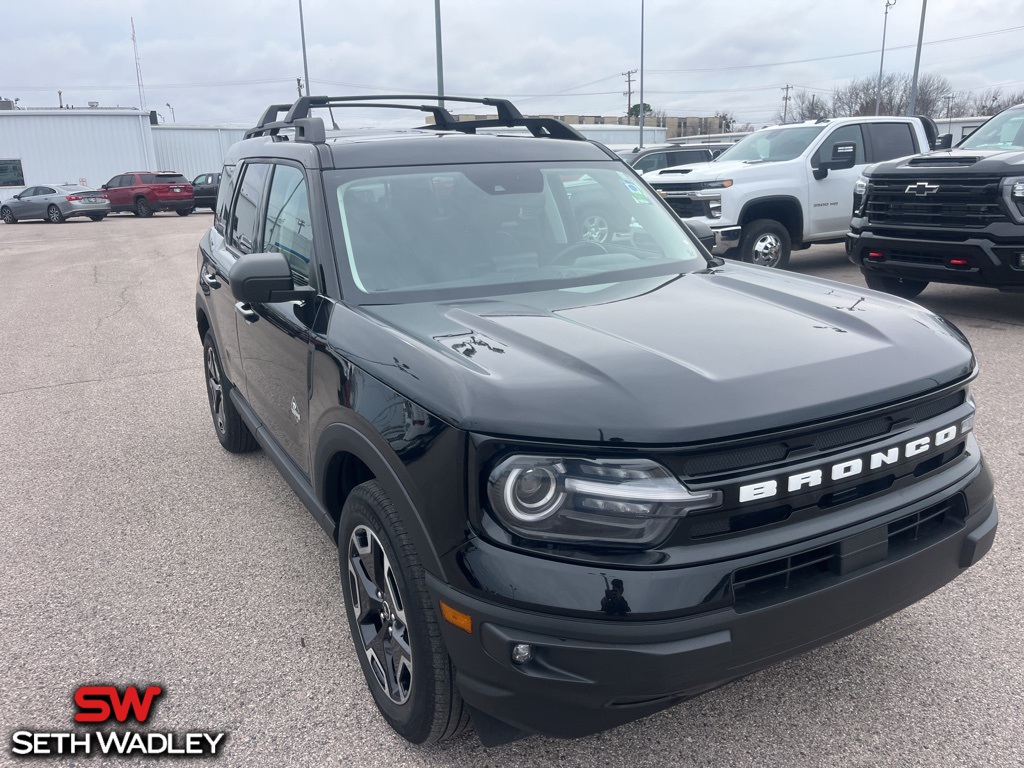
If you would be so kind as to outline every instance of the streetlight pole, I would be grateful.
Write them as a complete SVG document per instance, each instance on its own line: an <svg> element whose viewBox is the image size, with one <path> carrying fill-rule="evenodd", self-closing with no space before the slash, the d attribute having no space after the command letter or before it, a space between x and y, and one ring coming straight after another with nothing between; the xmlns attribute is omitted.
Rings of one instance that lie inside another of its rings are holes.
<svg viewBox="0 0 1024 768"><path fill-rule="evenodd" d="M955 95L951 93L950 94L946 94L942 96L947 102L947 119L948 123L947 128L947 132L951 134L951 103Z"/></svg>
<svg viewBox="0 0 1024 768"><path fill-rule="evenodd" d="M886 0L883 27L883 33L878 82L876 94L875 111L876 116L880 114L880 105L883 73L885 46L887 26L887 20L889 9L895 5L898 0Z"/></svg>
<svg viewBox="0 0 1024 768"><path fill-rule="evenodd" d="M915 111L918 89L918 79L925 21L927 0L922 0L922 8L920 26L915 58L915 63L907 115L913 115Z"/></svg>
<svg viewBox="0 0 1024 768"><path fill-rule="evenodd" d="M639 145L639 149L643 150L644 144L645 103L644 99L644 0L641 0L641 35L639 85L639 98L640 102L639 111L639 126L640 132Z"/></svg>
<svg viewBox="0 0 1024 768"><path fill-rule="evenodd" d="M302 0L299 0L300 29L302 49L304 72L306 96L310 96L310 86L308 69L308 65L304 27L304 22L302 6Z"/></svg>
<svg viewBox="0 0 1024 768"><path fill-rule="evenodd" d="M166 105L170 111L172 115L172 123L175 123L176 121L173 107L168 103L166 103Z"/></svg>
<svg viewBox="0 0 1024 768"><path fill-rule="evenodd" d="M444 94L443 67L442 42L440 0L435 0L435 34L437 81L437 92L440 97L438 101L439 106L444 107L444 102L443 98Z"/></svg>

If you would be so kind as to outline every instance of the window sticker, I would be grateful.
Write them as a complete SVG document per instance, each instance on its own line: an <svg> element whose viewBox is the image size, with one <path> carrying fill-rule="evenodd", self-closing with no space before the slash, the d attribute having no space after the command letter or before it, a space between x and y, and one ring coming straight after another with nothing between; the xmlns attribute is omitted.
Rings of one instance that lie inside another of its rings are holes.
<svg viewBox="0 0 1024 768"><path fill-rule="evenodd" d="M627 179L622 179L622 183L630 193L633 198L637 203L644 204L651 204L651 201L641 188L634 182Z"/></svg>

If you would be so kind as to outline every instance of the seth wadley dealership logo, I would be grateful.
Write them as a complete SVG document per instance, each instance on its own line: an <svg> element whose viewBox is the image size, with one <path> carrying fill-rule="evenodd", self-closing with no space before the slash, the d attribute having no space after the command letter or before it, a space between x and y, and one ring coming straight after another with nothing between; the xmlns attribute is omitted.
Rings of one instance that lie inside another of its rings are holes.
<svg viewBox="0 0 1024 768"><path fill-rule="evenodd" d="M12 735L11 753L15 756L69 755L130 755L211 757L219 754L226 737L224 732L192 732L182 733L126 730L50 732L19 730ZM129 718L140 724L147 722L153 702L164 692L160 686L148 686L141 695L137 686L127 686L122 691L112 685L91 685L78 688L73 697L78 710L74 717L75 722L102 724L112 719L124 724Z"/></svg>

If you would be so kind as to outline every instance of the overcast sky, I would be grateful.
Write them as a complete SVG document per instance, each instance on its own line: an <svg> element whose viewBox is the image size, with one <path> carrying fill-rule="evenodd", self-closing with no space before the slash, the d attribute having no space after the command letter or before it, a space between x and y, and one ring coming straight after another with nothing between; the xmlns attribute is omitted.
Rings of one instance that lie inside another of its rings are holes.
<svg viewBox="0 0 1024 768"><path fill-rule="evenodd" d="M59 88L67 105L139 106L130 18L134 16L147 106L171 122L171 104L177 123L253 123L268 103L292 101L302 69L298 0L180 0L131 4L111 1L0 0L3 45L0 49L0 97L20 99L19 106L57 107ZM766 124L780 109L786 84L824 95L853 78L877 77L886 0L706 0L645 0L644 101L672 116L708 116L725 109L743 123ZM526 113L614 115L626 111L626 71L641 68L641 0L441 0L445 91L452 95L509 97ZM436 93L434 0L303 0L310 77L313 94ZM954 90L1019 92L1024 90L1024 0L929 0L920 71L947 77ZM912 73L923 0L899 0L889 11L885 71ZM633 101L638 101L639 79L635 74Z"/></svg>

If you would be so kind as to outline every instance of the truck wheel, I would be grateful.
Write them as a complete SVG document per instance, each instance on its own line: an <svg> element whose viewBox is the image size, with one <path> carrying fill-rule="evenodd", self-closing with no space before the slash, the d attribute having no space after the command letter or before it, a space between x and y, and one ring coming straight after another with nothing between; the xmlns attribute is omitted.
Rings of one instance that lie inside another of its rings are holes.
<svg viewBox="0 0 1024 768"><path fill-rule="evenodd" d="M875 290L892 294L903 298L910 299L917 297L928 285L927 281L914 280L876 274L867 273L864 278L868 287Z"/></svg>
<svg viewBox="0 0 1024 768"><path fill-rule="evenodd" d="M379 711L396 732L414 744L435 744L461 732L468 725L468 713L454 684L454 670L447 653L425 583L424 572L411 541L386 492L375 479L357 486L348 496L340 518L338 543L341 577L351 634L362 671Z"/></svg>
<svg viewBox="0 0 1024 768"><path fill-rule="evenodd" d="M769 219L756 220L745 226L739 248L740 258L745 262L773 268L783 268L788 264L791 248L791 240L788 230L779 222Z"/></svg>
<svg viewBox="0 0 1024 768"><path fill-rule="evenodd" d="M231 385L222 374L222 369L212 330L208 330L204 338L204 368L210 409L218 439L225 449L233 453L244 453L254 450L258 445L230 398Z"/></svg>

